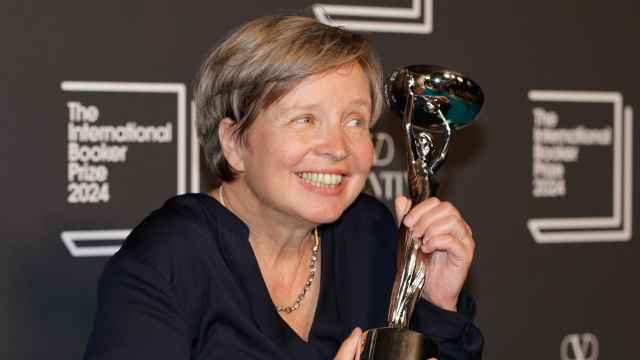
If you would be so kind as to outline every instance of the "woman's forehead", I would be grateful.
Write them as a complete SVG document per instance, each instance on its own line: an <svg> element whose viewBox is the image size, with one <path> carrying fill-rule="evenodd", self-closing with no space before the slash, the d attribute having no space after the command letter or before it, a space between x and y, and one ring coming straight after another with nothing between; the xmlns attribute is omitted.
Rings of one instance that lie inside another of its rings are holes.
<svg viewBox="0 0 640 360"><path fill-rule="evenodd" d="M286 112L303 108L307 108L312 109L326 106L328 101L333 105L341 104L371 108L372 100L368 80L360 66L356 64L355 66L344 66L324 72L324 73L312 75L304 79L278 101L274 105L278 108L279 112Z"/></svg>

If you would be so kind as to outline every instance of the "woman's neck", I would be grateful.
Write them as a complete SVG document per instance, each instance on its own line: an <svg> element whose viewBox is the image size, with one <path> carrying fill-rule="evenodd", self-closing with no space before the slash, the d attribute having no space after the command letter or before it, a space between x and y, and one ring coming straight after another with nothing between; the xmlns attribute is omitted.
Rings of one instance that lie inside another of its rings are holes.
<svg viewBox="0 0 640 360"><path fill-rule="evenodd" d="M224 184L220 193L217 189L210 193L246 223L250 230L249 241L265 284L273 303L277 306L290 306L296 303L296 298L300 296L300 292L304 287L306 296L304 303L297 311L289 313L279 311L280 315L299 336L306 341L308 338L320 291L320 285L306 287L310 274L314 274L315 284L320 284L320 271L310 272L310 263L312 256L316 256L313 261L314 267L321 268L321 260L318 253L314 253L315 237L311 234L316 224L303 221L298 221L259 201L247 187L232 184Z"/></svg>
<svg viewBox="0 0 640 360"><path fill-rule="evenodd" d="M223 188L212 191L211 195L248 225L250 232L250 240L252 248L263 264L270 267L275 264L282 265L292 262L298 263L301 256L305 254L313 240L312 232L316 224L292 219L284 214L262 205L247 188L233 183L226 183L220 187Z"/></svg>

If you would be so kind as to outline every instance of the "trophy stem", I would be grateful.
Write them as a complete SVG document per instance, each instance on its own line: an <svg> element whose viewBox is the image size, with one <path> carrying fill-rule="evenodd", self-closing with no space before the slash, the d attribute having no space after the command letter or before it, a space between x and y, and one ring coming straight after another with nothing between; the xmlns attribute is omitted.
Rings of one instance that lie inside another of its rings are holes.
<svg viewBox="0 0 640 360"><path fill-rule="evenodd" d="M416 127L412 120L415 104L415 96L408 96L406 102L403 115L403 123L407 138L408 182L413 207L434 194L435 190L435 173L446 158L452 136L454 131L440 109L426 99L426 106L432 114L440 120L445 133L441 136L442 144L437 150L433 136L427 130ZM428 276L424 256L420 250L421 239L414 236L410 230L401 224L399 229L396 262L397 271L392 294L388 317L389 327L402 328L407 327L410 320L416 304L420 297Z"/></svg>
<svg viewBox="0 0 640 360"><path fill-rule="evenodd" d="M410 230L406 226L401 225L399 231L399 239L397 247L396 264L397 270L391 297L391 302L388 315L388 326L394 328L407 328L416 304L419 299L426 280L426 267L420 247L420 239L415 238Z"/></svg>

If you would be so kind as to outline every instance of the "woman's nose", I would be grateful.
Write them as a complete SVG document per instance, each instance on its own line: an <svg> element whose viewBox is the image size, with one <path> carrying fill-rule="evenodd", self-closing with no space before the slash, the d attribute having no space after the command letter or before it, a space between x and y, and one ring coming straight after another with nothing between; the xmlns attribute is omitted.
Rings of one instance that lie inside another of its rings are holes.
<svg viewBox="0 0 640 360"><path fill-rule="evenodd" d="M341 127L337 126L326 126L324 130L320 136L316 148L316 152L321 155L330 157L333 161L338 161L342 160L348 156L348 147L346 135Z"/></svg>

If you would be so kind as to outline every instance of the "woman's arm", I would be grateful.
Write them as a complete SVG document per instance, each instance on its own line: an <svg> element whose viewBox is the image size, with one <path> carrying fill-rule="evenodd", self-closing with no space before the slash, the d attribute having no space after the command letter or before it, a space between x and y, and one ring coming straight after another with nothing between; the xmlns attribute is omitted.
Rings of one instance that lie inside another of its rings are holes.
<svg viewBox="0 0 640 360"><path fill-rule="evenodd" d="M482 334L472 321L475 314L475 302L464 290L460 295L456 312L443 309L436 306L421 298L417 305L411 322L410 327L430 337L438 344L440 355L439 360L477 360L481 359L484 342Z"/></svg>
<svg viewBox="0 0 640 360"><path fill-rule="evenodd" d="M94 326L85 355L85 360L130 359L171 359L178 360L191 358L185 324L180 316L173 291L167 279L151 265L135 260L131 256L123 257L116 255L107 265L99 281L98 296L98 305Z"/></svg>

